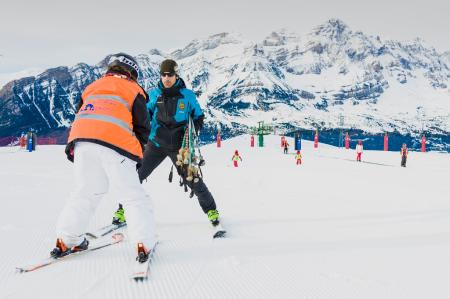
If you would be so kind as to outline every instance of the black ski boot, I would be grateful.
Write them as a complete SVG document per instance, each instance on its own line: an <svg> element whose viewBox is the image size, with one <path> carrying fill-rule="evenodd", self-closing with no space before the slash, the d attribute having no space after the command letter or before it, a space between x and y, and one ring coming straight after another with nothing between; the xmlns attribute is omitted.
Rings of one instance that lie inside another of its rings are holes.
<svg viewBox="0 0 450 299"><path fill-rule="evenodd" d="M211 223L214 227L220 224L219 216L219 212L216 210L209 210L207 213L208 218Z"/></svg>
<svg viewBox="0 0 450 299"><path fill-rule="evenodd" d="M119 207L115 213L112 222L112 224L119 225L126 222L125 216L124 214L124 210L122 204L119 204Z"/></svg>

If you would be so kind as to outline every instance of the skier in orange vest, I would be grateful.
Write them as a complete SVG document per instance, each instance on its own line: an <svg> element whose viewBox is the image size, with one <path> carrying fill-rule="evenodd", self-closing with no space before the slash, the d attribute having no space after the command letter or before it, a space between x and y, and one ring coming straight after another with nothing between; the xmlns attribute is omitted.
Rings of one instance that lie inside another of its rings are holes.
<svg viewBox="0 0 450 299"><path fill-rule="evenodd" d="M148 95L137 82L139 68L135 58L124 53L117 53L110 58L106 74L86 87L81 97L76 116L70 131L66 152L68 159L74 163L74 191L61 213L56 226L57 238L56 245L50 254L55 259L71 253L89 249L89 241L83 236L101 198L107 193L111 186L115 187L115 193L122 201L123 205L129 212L128 231L131 239L137 246L137 260L142 263L148 259L150 252L156 243L155 223L151 198L147 194L139 180L136 167L143 157L143 149L150 132L150 126L146 104Z"/></svg>

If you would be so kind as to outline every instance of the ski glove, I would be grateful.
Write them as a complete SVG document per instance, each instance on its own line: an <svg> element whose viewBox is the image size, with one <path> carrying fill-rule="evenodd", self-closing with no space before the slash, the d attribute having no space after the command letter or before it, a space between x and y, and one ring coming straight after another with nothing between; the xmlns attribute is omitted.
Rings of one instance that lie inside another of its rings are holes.
<svg viewBox="0 0 450 299"><path fill-rule="evenodd" d="M194 125L194 128L197 135L199 131L203 126L204 120L204 115L200 115L198 118L193 121Z"/></svg>
<svg viewBox="0 0 450 299"><path fill-rule="evenodd" d="M74 144L75 143L71 142L67 144L65 148L65 151L67 158L70 162L74 162Z"/></svg>

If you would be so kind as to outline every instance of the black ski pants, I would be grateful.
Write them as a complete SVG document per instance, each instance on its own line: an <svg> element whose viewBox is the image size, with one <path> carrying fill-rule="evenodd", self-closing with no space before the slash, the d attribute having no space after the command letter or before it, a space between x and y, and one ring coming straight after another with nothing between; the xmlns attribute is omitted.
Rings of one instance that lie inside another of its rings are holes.
<svg viewBox="0 0 450 299"><path fill-rule="evenodd" d="M402 156L401 162L401 166L404 167L406 167L406 163L407 157L406 156Z"/></svg>
<svg viewBox="0 0 450 299"><path fill-rule="evenodd" d="M139 178L142 183L162 162L166 157L169 157L180 175L179 168L175 164L177 158L178 150L171 150L160 147L158 147L151 142L148 142L145 149L142 162L138 170ZM183 176L183 182L192 189L194 193L197 197L202 210L206 213L210 210L216 210L216 205L215 200L205 184L201 177L197 183L191 182L187 182Z"/></svg>

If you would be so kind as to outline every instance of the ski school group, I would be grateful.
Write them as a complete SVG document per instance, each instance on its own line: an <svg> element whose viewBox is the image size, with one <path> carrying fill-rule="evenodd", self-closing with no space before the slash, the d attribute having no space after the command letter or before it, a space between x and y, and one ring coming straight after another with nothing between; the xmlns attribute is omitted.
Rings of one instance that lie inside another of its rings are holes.
<svg viewBox="0 0 450 299"><path fill-rule="evenodd" d="M401 159L401 167L406 167L406 163L408 154L408 149L405 143L404 142L400 151ZM355 149L356 155L356 159L357 163L362 161L361 159L363 151L363 147L362 140L358 140L358 144L357 142ZM284 154L288 154L289 148L289 144L283 135L281 141L281 147L282 145ZM297 150L295 156L296 165L301 165L302 163L302 156L300 150ZM234 160L235 162L234 166L237 167L237 161ZM236 159L235 158L237 151L236 149L235 157L234 155L232 159Z"/></svg>
<svg viewBox="0 0 450 299"><path fill-rule="evenodd" d="M56 245L50 252L50 257L31 265L18 267L19 272L30 272L72 256L99 249L121 242L124 236L116 230L126 225L131 242L135 243L136 257L135 266L131 277L137 280L145 279L148 275L149 265L157 243L154 214L151 199L142 186L154 170L168 157L173 163L168 181L172 181L174 166L180 178L180 184L186 191L191 190L190 197L196 196L201 208L210 221L214 238L224 237L226 233L221 224L215 200L203 179L201 168L205 162L201 154L198 139L199 131L203 125L204 115L193 91L188 89L179 74L179 69L175 60L167 59L160 64L160 79L156 87L148 92L138 84L139 66L133 57L124 53L118 53L110 57L106 72L103 76L86 87L78 101L77 112L71 128L65 153L74 166L74 182L73 191L57 220L56 229ZM121 201L117 210L114 214L112 223L93 232L87 232L88 225L103 195L107 194L110 186L114 186L116 194ZM236 149L232 159L234 167L238 167L238 162L243 160ZM302 155L298 150L295 156L297 166L302 164ZM362 143L357 145L358 161L361 161ZM284 154L288 152L289 143L284 143ZM402 166L406 163L407 149L403 149L405 156Z"/></svg>
<svg viewBox="0 0 450 299"><path fill-rule="evenodd" d="M225 236L226 232L222 227L214 198L202 178L201 167L204 163L198 143L198 135L203 123L204 115L193 91L187 89L183 80L179 75L179 69L176 61L168 59L163 61L160 66L160 78L157 87L147 92L138 84L139 66L133 57L124 53L119 53L111 56L104 75L86 87L79 99L76 116L71 128L65 153L74 166L74 181L73 192L58 218L56 228L56 245L50 253L50 257L36 264L17 268L21 272L29 272L63 259L68 256L99 249L119 242L123 239L123 235L114 231L126 224L128 234L136 249L136 268L131 277L138 279L146 278L150 260L157 244L154 215L151 198L146 193L142 185L167 156L174 163L168 180L172 180L174 165L180 177L180 185L197 197L201 208L208 218L212 226L214 238ZM114 186L121 201L111 224L100 229L94 233L86 233L89 222L102 196L106 194L110 186Z"/></svg>

